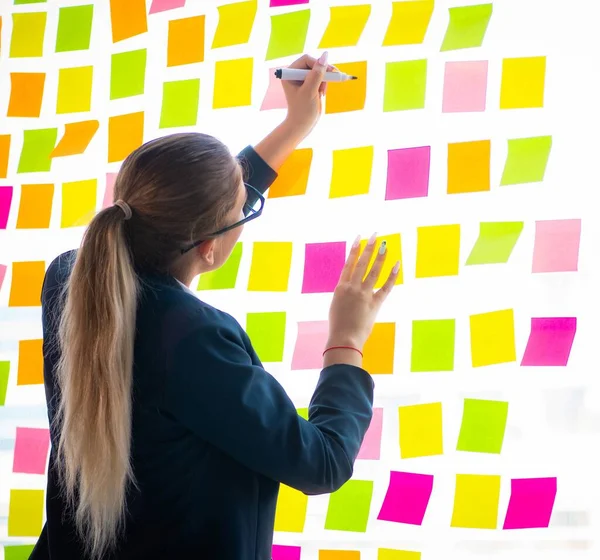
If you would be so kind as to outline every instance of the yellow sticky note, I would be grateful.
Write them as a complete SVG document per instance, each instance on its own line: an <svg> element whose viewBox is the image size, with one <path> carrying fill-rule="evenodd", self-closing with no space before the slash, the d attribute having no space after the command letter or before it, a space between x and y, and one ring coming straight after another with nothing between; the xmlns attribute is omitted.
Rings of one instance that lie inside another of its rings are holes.
<svg viewBox="0 0 600 560"><path fill-rule="evenodd" d="M21 187L21 193L16 229L29 229L48 228L50 224L54 188L54 184L23 184Z"/></svg>
<svg viewBox="0 0 600 560"><path fill-rule="evenodd" d="M99 121L95 120L90 120L81 122L67 123L65 126L65 132L61 139L50 155L52 157L59 157L79 154L83 153L93 138L99 127Z"/></svg>
<svg viewBox="0 0 600 560"><path fill-rule="evenodd" d="M392 14L383 42L383 46L407 45L412 44L419 44L423 43L431 18L434 7L434 0L415 0L411 1L392 2Z"/></svg>
<svg viewBox="0 0 600 560"><path fill-rule="evenodd" d="M377 255L377 251L382 241L386 240L386 249L387 253L385 263L382 269L379 279L375 285L376 290L381 288L387 279L393 267L397 261L400 261L400 269L394 285L398 285L403 283L402 253L401 244L401 234L390 234L377 237L376 242L376 250L371 258L368 269L370 269ZM366 248L367 239L361 240L361 252Z"/></svg>
<svg viewBox="0 0 600 560"><path fill-rule="evenodd" d="M395 338L396 332L395 327L395 323L376 323L363 349L364 358L363 363L363 368L371 374L393 374L395 349Z"/></svg>
<svg viewBox="0 0 600 560"><path fill-rule="evenodd" d="M268 191L268 198L276 198L288 196L304 195L306 192L310 170L313 154L313 148L304 148L294 150L278 171L278 176Z"/></svg>
<svg viewBox="0 0 600 560"><path fill-rule="evenodd" d="M409 458L439 455L443 454L442 407L442 402L399 407L400 447L401 458Z"/></svg>
<svg viewBox="0 0 600 560"><path fill-rule="evenodd" d="M360 61L358 62L339 63L335 65L340 71L357 77L357 79L349 82L339 83L332 82L328 84L327 91L325 98L325 113L329 114L354 111L363 110L366 102L367 66L367 61Z"/></svg>
<svg viewBox="0 0 600 560"><path fill-rule="evenodd" d="M257 0L249 0L222 5L218 7L219 18L218 25L213 40L212 49L223 47L248 43L254 23L257 10Z"/></svg>
<svg viewBox="0 0 600 560"><path fill-rule="evenodd" d="M343 47L356 46L358 43L371 13L371 4L364 4L362 5L338 6L330 7L330 20L318 47L320 49Z"/></svg>
<svg viewBox="0 0 600 560"><path fill-rule="evenodd" d="M420 278L458 275L460 250L460 224L452 225L428 226L417 228L417 247L416 270L416 278Z"/></svg>
<svg viewBox="0 0 600 560"><path fill-rule="evenodd" d="M539 57L509 58L503 60L500 100L500 109L537 108L542 108L544 104L544 98L546 63L546 56Z"/></svg>
<svg viewBox="0 0 600 560"><path fill-rule="evenodd" d="M292 253L292 242L255 242L253 246L252 260L251 265L248 286L248 291L265 291L284 292L288 290Z"/></svg>
<svg viewBox="0 0 600 560"><path fill-rule="evenodd" d="M83 226L88 224L94 216L96 205L97 179L86 180L62 183L62 199L61 228Z"/></svg>
<svg viewBox="0 0 600 560"><path fill-rule="evenodd" d="M85 67L63 68L59 70L57 101L56 110L57 114L81 112L87 112L91 110L91 104L93 73L93 66L83 66Z"/></svg>
<svg viewBox="0 0 600 560"><path fill-rule="evenodd" d="M377 560L421 560L421 552L390 549L384 548L379 548L378 553Z"/></svg>
<svg viewBox="0 0 600 560"><path fill-rule="evenodd" d="M13 26L11 38L9 57L14 58L39 57L43 56L43 47L47 16L47 12L24 12L24 13L12 13Z"/></svg>
<svg viewBox="0 0 600 560"><path fill-rule="evenodd" d="M43 384L44 380L43 371L43 339L33 339L29 340L19 340L19 354L17 374L17 385L38 385Z"/></svg>
<svg viewBox="0 0 600 560"><path fill-rule="evenodd" d="M236 59L217 61L215 65L214 90L213 97L213 109L235 107L251 105L252 82L253 76L253 57Z"/></svg>
<svg viewBox="0 0 600 560"><path fill-rule="evenodd" d="M42 530L44 506L44 490L11 489L10 493L8 519L8 537L38 537Z"/></svg>
<svg viewBox="0 0 600 560"><path fill-rule="evenodd" d="M41 306L41 291L45 274L45 261L27 261L23 262L12 262L12 279L9 297L9 307L36 307Z"/></svg>
<svg viewBox="0 0 600 560"><path fill-rule="evenodd" d="M470 332L472 367L478 367L516 361L516 355L514 321L514 313L512 309L503 310L473 315L470 316Z"/></svg>
<svg viewBox="0 0 600 560"><path fill-rule="evenodd" d="M484 529L497 529L497 523L501 477L496 475L457 474L455 491L453 512L451 522L452 527Z"/></svg>
<svg viewBox="0 0 600 560"><path fill-rule="evenodd" d="M333 166L329 197L334 198L365 194L369 192L371 180L374 150L373 146L366 146L354 148L337 150L333 150Z"/></svg>
<svg viewBox="0 0 600 560"><path fill-rule="evenodd" d="M308 500L308 496L298 490L294 489L281 483L276 507L274 531L294 532L299 533L303 532L306 519Z"/></svg>

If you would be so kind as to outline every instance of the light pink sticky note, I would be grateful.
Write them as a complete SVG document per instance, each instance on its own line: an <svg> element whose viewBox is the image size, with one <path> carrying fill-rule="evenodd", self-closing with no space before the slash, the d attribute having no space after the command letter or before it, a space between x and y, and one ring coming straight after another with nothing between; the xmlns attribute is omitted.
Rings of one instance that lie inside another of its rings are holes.
<svg viewBox="0 0 600 560"><path fill-rule="evenodd" d="M321 243L307 244L305 250L305 260L302 293L320 293L333 292L337 286L346 258L346 242L329 242L327 243Z"/></svg>
<svg viewBox="0 0 600 560"><path fill-rule="evenodd" d="M282 85L281 80L276 78L274 73L276 69L273 68L269 70L269 84L262 104L260 110L285 109L287 108L287 102Z"/></svg>
<svg viewBox="0 0 600 560"><path fill-rule="evenodd" d="M506 529L548 528L550 521L557 491L557 477L544 478L511 479L511 494L503 528Z"/></svg>
<svg viewBox="0 0 600 560"><path fill-rule="evenodd" d="M12 201L13 195L13 186L0 186L0 229L6 229Z"/></svg>
<svg viewBox="0 0 600 560"><path fill-rule="evenodd" d="M356 459L371 460L379 460L380 458L381 443L383 419L383 408L375 408L373 411L373 415L370 426L367 431L358 455Z"/></svg>
<svg viewBox="0 0 600 560"><path fill-rule="evenodd" d="M463 62L447 62L445 68L442 113L464 112L483 112L486 108L486 102L488 67L488 61L467 61Z"/></svg>
<svg viewBox="0 0 600 560"><path fill-rule="evenodd" d="M389 486L377 519L415 525L421 525L432 493L434 476L430 475L391 471Z"/></svg>
<svg viewBox="0 0 600 560"><path fill-rule="evenodd" d="M385 200L391 200L424 197L428 196L428 191L430 168L430 146L388 150L388 162Z"/></svg>
<svg viewBox="0 0 600 560"><path fill-rule="evenodd" d="M0 264L0 290L2 287L3 283L6 272L7 267L4 265Z"/></svg>
<svg viewBox="0 0 600 560"><path fill-rule="evenodd" d="M581 219L567 219L565 220L557 220L537 221L536 225L532 269L533 273L577 271L581 231Z"/></svg>
<svg viewBox="0 0 600 560"><path fill-rule="evenodd" d="M304 4L308 4L310 0L270 0L270 2L269 6L272 7L279 7L299 5Z"/></svg>
<svg viewBox="0 0 600 560"><path fill-rule="evenodd" d="M45 474L47 460L50 442L49 437L49 430L42 428L29 428L17 427L16 432L16 441L14 450L13 469L13 473L41 474Z"/></svg>
<svg viewBox="0 0 600 560"><path fill-rule="evenodd" d="M272 560L301 560L301 547L295 546L273 545L272 548Z"/></svg>
<svg viewBox="0 0 600 560"><path fill-rule="evenodd" d="M106 208L113 204L114 184L118 173L106 173L106 186L104 195L103 204L102 208Z"/></svg>
<svg viewBox="0 0 600 560"><path fill-rule="evenodd" d="M521 363L522 366L567 366L577 328L577 317L545 317L545 318L531 318L531 331Z"/></svg>
<svg viewBox="0 0 600 560"><path fill-rule="evenodd" d="M148 14L158 13L178 8L181 8L185 6L186 0L153 0Z"/></svg>
<svg viewBox="0 0 600 560"><path fill-rule="evenodd" d="M323 354L329 333L328 321L298 322L298 333L292 359L291 370L321 369L323 364Z"/></svg>

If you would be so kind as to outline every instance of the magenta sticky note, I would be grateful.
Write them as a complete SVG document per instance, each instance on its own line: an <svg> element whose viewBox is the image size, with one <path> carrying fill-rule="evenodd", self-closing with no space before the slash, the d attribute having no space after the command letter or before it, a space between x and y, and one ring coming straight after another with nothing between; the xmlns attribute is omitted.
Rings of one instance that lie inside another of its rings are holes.
<svg viewBox="0 0 600 560"><path fill-rule="evenodd" d="M276 78L274 73L276 69L273 68L269 70L269 82L267 90L260 109L262 111L276 109L283 109L287 108L287 102L281 80Z"/></svg>
<svg viewBox="0 0 600 560"><path fill-rule="evenodd" d="M432 493L434 479L433 475L391 471L389 486L377 519L415 525L421 525Z"/></svg>
<svg viewBox="0 0 600 560"><path fill-rule="evenodd" d="M49 430L44 428L33 428L17 427L16 432L16 441L14 450L13 469L13 473L41 474L45 474L46 466L50 442L49 437Z"/></svg>
<svg viewBox="0 0 600 560"><path fill-rule="evenodd" d="M292 359L291 370L321 369L323 365L323 354L329 334L328 321L298 322L298 333Z"/></svg>
<svg viewBox="0 0 600 560"><path fill-rule="evenodd" d="M444 79L442 113L466 112L483 112L486 108L486 103L488 68L488 61L467 61L463 62L446 62Z"/></svg>
<svg viewBox="0 0 600 560"><path fill-rule="evenodd" d="M0 229L6 229L12 201L13 195L13 186L0 186Z"/></svg>
<svg viewBox="0 0 600 560"><path fill-rule="evenodd" d="M430 146L388 150L388 162L385 200L405 199L410 198L427 197L430 171Z"/></svg>
<svg viewBox="0 0 600 560"><path fill-rule="evenodd" d="M511 494L503 528L506 529L548 528L550 521L557 491L557 477L544 478L511 479Z"/></svg>
<svg viewBox="0 0 600 560"><path fill-rule="evenodd" d="M305 260L302 293L320 293L333 292L337 285L346 259L346 242L329 242L327 243L319 243L307 244L305 250Z"/></svg>
<svg viewBox="0 0 600 560"><path fill-rule="evenodd" d="M150 14L161 12L184 7L186 3L186 0L153 0L150 8L149 13Z"/></svg>
<svg viewBox="0 0 600 560"><path fill-rule="evenodd" d="M532 269L533 273L577 271L581 231L581 219L567 219L565 220L558 220L536 221Z"/></svg>
<svg viewBox="0 0 600 560"><path fill-rule="evenodd" d="M304 4L308 4L310 0L270 0L269 6L272 7L279 7L299 5Z"/></svg>
<svg viewBox="0 0 600 560"><path fill-rule="evenodd" d="M370 426L367 431L358 455L356 459L371 460L379 460L380 458L382 432L383 418L383 408L375 408L373 411L373 415Z"/></svg>
<svg viewBox="0 0 600 560"><path fill-rule="evenodd" d="M106 208L114 203L113 202L114 186L117 175L117 173L106 173L106 184L102 208Z"/></svg>
<svg viewBox="0 0 600 560"><path fill-rule="evenodd" d="M544 318L531 318L531 330L521 364L523 366L567 366L577 328L577 317L544 317Z"/></svg>
<svg viewBox="0 0 600 560"><path fill-rule="evenodd" d="M272 547L272 560L301 560L301 547L296 546L274 545Z"/></svg>

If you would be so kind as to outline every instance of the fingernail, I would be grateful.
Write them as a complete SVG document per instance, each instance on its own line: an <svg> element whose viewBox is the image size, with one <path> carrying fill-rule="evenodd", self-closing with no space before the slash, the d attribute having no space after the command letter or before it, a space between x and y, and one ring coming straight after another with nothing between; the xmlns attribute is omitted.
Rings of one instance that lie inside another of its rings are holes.
<svg viewBox="0 0 600 560"><path fill-rule="evenodd" d="M377 233L373 233L373 235L369 238L368 243L368 245L372 245L375 244L377 236Z"/></svg>
<svg viewBox="0 0 600 560"><path fill-rule="evenodd" d="M317 61L321 66L325 66L327 64L328 58L328 51L324 51Z"/></svg>
<svg viewBox="0 0 600 560"><path fill-rule="evenodd" d="M385 253L386 249L386 241L382 241L379 251L379 254L382 255Z"/></svg>
<svg viewBox="0 0 600 560"><path fill-rule="evenodd" d="M392 270L393 274L398 274L400 267L400 261L397 261Z"/></svg>
<svg viewBox="0 0 600 560"><path fill-rule="evenodd" d="M360 235L358 235L353 243L352 247L354 248L358 248L359 247L361 238Z"/></svg>

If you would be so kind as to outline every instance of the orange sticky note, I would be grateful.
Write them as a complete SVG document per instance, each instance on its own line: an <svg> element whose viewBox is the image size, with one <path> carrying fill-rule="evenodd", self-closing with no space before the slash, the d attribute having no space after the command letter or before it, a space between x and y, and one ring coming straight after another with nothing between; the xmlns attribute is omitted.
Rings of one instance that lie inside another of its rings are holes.
<svg viewBox="0 0 600 560"><path fill-rule="evenodd" d="M17 385L26 385L43 384L43 351L42 347L43 339L35 339L31 340L19 340L19 354L17 374Z"/></svg>
<svg viewBox="0 0 600 560"><path fill-rule="evenodd" d="M34 307L41 306L41 290L45 273L45 261L27 261L23 262L12 262L12 278L9 302L9 307Z"/></svg>
<svg viewBox="0 0 600 560"><path fill-rule="evenodd" d="M7 113L7 117L32 117L36 118L40 117L46 73L11 73L11 90L9 103Z"/></svg>
<svg viewBox="0 0 600 560"><path fill-rule="evenodd" d="M123 161L129 154L143 143L144 125L144 112L137 112L109 117L108 130L108 163Z"/></svg>
<svg viewBox="0 0 600 560"><path fill-rule="evenodd" d="M268 198L276 198L289 196L304 195L306 192L313 153L313 148L295 149L278 171L278 177L269 189Z"/></svg>
<svg viewBox="0 0 600 560"><path fill-rule="evenodd" d="M16 229L29 229L48 228L50 224L54 188L54 184L29 184L21 186L21 194Z"/></svg>
<svg viewBox="0 0 600 560"><path fill-rule="evenodd" d="M66 124L64 134L57 145L51 153L50 157L59 157L79 154L83 153L88 146L99 127L99 121L95 120L84 121Z"/></svg>
<svg viewBox="0 0 600 560"><path fill-rule="evenodd" d="M200 15L186 18L171 20L169 21L167 54L167 67L203 62L204 59L205 45L205 15Z"/></svg>
<svg viewBox="0 0 600 560"><path fill-rule="evenodd" d="M447 193L451 194L490 191L490 168L491 146L490 140L483 140L448 144L448 174Z"/></svg>
<svg viewBox="0 0 600 560"><path fill-rule="evenodd" d="M318 560L361 560L361 555L360 551L342 550L319 550Z"/></svg>
<svg viewBox="0 0 600 560"><path fill-rule="evenodd" d="M344 72L355 76L359 79L347 82L339 83L332 82L327 85L327 94L325 98L325 113L328 114L361 110L364 109L366 98L367 76L367 61L360 61L358 62L340 63L336 65L340 72Z"/></svg>
<svg viewBox="0 0 600 560"><path fill-rule="evenodd" d="M11 139L11 135L0 135L0 178L7 178L9 156Z"/></svg>
<svg viewBox="0 0 600 560"><path fill-rule="evenodd" d="M147 27L146 4L145 0L110 0L110 11L113 43L115 43L129 38L147 32Z"/></svg>
<svg viewBox="0 0 600 560"><path fill-rule="evenodd" d="M395 323L376 323L363 349L364 357L363 364L363 368L371 374L392 374L394 367L395 333Z"/></svg>

